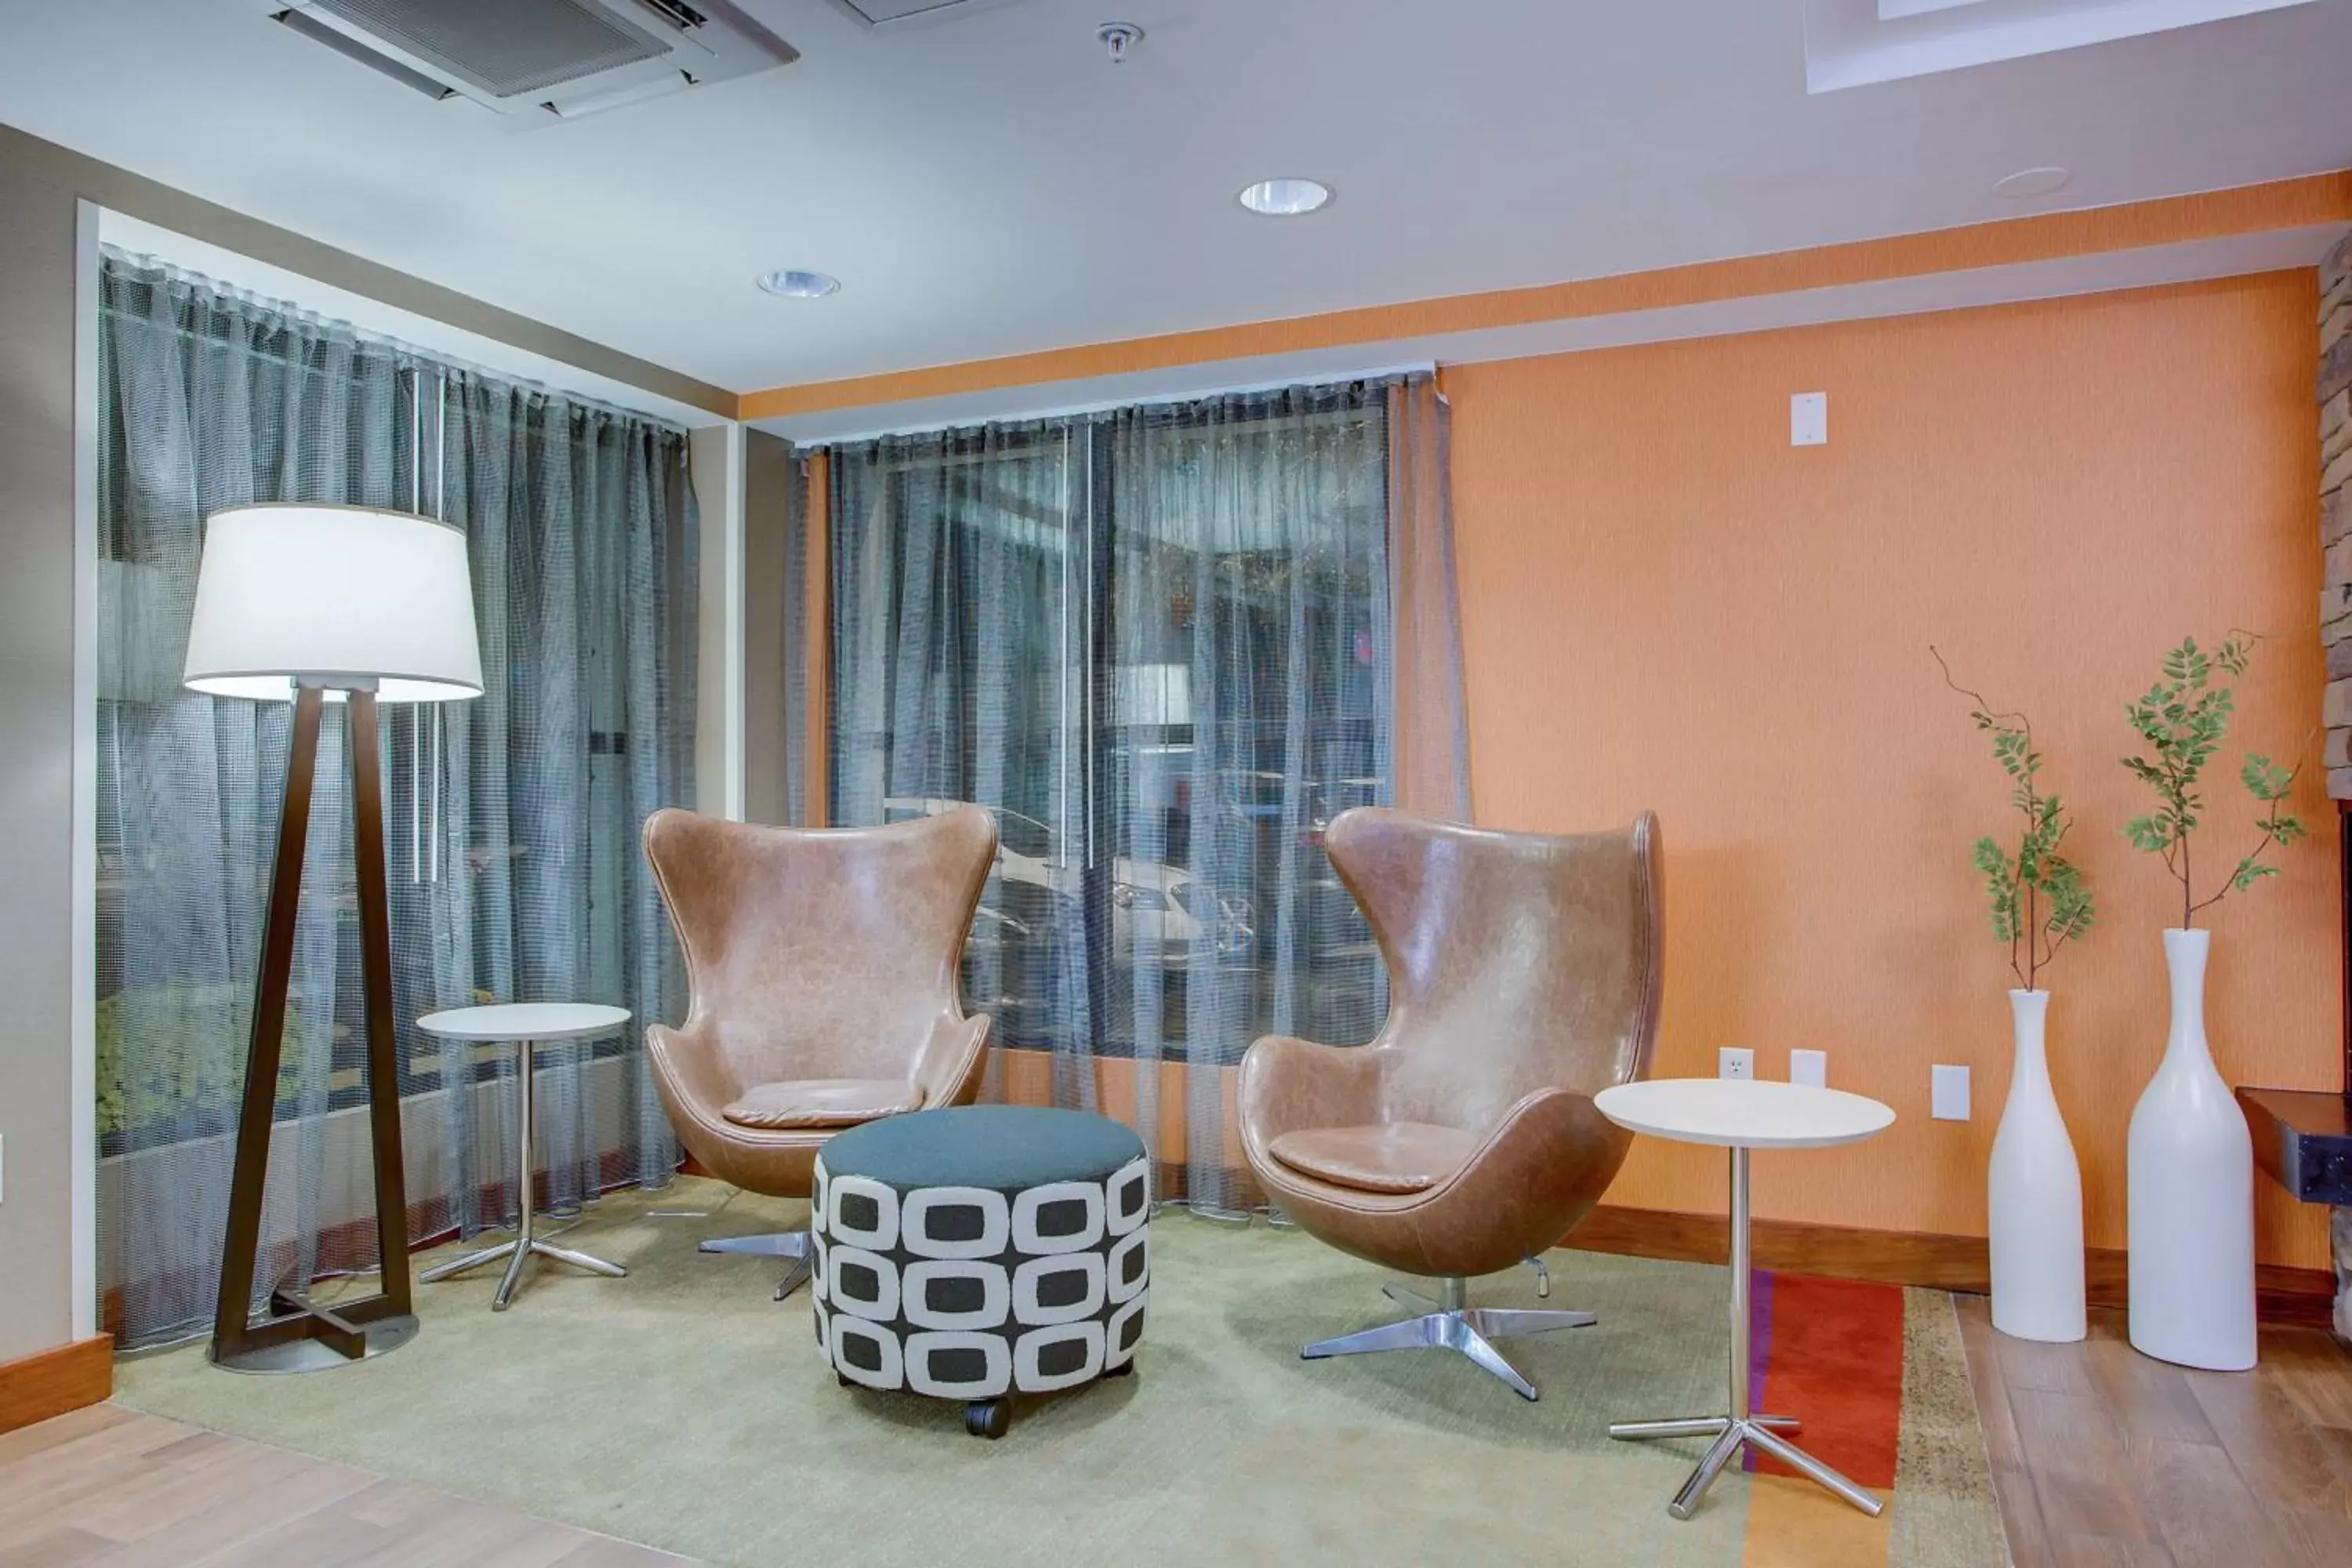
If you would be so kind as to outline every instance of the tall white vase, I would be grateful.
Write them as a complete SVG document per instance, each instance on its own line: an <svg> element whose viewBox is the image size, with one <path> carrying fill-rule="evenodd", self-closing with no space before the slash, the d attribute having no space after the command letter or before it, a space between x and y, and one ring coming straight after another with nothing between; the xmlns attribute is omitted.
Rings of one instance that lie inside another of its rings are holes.
<svg viewBox="0 0 2352 1568"><path fill-rule="evenodd" d="M2172 929L2163 932L2171 985L2171 1022L2165 1058L2134 1110L2128 1137L2129 1329L2132 1344L2147 1355L2197 1368L2241 1372L2256 1364L2253 1169L2250 1134L2242 1113L2210 1058L2203 1023L2203 994L2210 931Z"/></svg>
<svg viewBox="0 0 2352 1568"><path fill-rule="evenodd" d="M2048 992L2012 989L2013 1068L2009 1091L1992 1148L1988 1176L1992 1320L1997 1331L2014 1337L2044 1342L2080 1342L2086 1332L2083 1202L2079 1165L2048 1074L2044 1034Z"/></svg>

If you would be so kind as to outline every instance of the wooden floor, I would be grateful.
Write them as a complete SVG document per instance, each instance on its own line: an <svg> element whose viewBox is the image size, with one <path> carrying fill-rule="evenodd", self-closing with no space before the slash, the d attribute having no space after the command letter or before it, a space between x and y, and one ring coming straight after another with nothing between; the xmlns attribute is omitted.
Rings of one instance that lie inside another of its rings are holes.
<svg viewBox="0 0 2352 1568"><path fill-rule="evenodd" d="M1996 1335L1983 1297L1958 1298L1962 1329L1997 1490L2017 1568L2225 1564L2230 1568L2346 1568L2352 1563L2352 1354L2321 1330L2264 1329L2258 1369L2241 1374L2194 1372L2140 1356L2129 1347L2121 1312L2095 1311L2085 1343L2045 1345Z"/></svg>
<svg viewBox="0 0 2352 1568"><path fill-rule="evenodd" d="M0 1564L9 1568L655 1568L688 1560L561 1524L105 1404L0 1436Z"/></svg>

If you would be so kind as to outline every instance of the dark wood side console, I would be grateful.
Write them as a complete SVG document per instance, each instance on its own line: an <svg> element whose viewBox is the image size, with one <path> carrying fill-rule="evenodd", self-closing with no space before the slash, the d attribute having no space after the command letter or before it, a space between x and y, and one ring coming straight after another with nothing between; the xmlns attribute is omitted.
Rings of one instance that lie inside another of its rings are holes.
<svg viewBox="0 0 2352 1568"><path fill-rule="evenodd" d="M2239 1089L2236 1097L2252 1131L2256 1160L2264 1171L2301 1202L2352 1206L2352 1098L2331 1091Z"/></svg>

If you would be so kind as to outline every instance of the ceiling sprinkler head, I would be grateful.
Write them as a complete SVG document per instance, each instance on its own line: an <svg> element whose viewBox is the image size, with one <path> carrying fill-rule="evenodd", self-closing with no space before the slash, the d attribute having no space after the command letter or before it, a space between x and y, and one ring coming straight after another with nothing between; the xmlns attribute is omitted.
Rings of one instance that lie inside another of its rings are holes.
<svg viewBox="0 0 2352 1568"><path fill-rule="evenodd" d="M1124 64L1133 46L1141 41L1145 35L1143 29L1132 24L1121 22L1110 22L1100 25L1097 36L1106 48L1110 61L1115 65Z"/></svg>

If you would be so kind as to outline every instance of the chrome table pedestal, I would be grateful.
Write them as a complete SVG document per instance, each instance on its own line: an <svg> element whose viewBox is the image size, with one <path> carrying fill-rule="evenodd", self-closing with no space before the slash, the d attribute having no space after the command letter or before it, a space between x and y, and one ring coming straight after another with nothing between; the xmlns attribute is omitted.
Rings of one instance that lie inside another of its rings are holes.
<svg viewBox="0 0 2352 1568"><path fill-rule="evenodd" d="M620 1265L542 1240L533 1234L535 1201L533 1179L535 1049L548 1037L518 1037L513 1040L518 1053L519 1136L516 1176L520 1220L513 1239L471 1252L426 1270L418 1277L421 1282L435 1282L506 1258L509 1261L492 1299L492 1310L504 1311L509 1307L527 1259L536 1255L607 1278L625 1278L627 1270ZM500 1008L490 1007L439 1013L419 1021L420 1027L448 1039L478 1041L499 1026ZM612 1028L609 1014L625 1020L628 1015L616 1008L580 1008L581 1020L559 1037L574 1037ZM541 1007L540 1013L555 1013L554 1007Z"/></svg>
<svg viewBox="0 0 2352 1568"><path fill-rule="evenodd" d="M1730 1345L1728 1362L1728 1411L1722 1415L1612 1423L1609 1435L1622 1441L1712 1436L1715 1439L1668 1507L1675 1519L1689 1520L1719 1474L1749 1445L1785 1463L1874 1518L1885 1506L1878 1498L1779 1436L1799 1426L1794 1419L1750 1414L1750 1323L1749 1149L1736 1145L1730 1148Z"/></svg>

